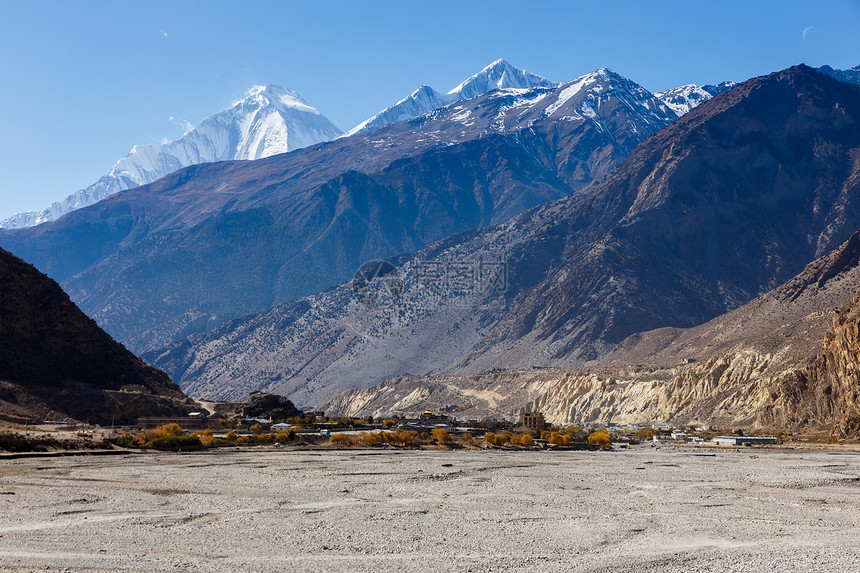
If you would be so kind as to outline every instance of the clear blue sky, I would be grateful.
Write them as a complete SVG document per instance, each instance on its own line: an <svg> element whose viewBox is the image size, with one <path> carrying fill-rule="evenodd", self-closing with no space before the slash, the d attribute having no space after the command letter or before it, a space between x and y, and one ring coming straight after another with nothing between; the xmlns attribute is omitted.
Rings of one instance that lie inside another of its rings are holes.
<svg viewBox="0 0 860 573"><path fill-rule="evenodd" d="M181 137L180 119L195 124L229 105L254 84L274 83L295 90L344 131L425 83L445 92L498 57L556 81L567 81L600 67L609 67L655 92L686 83L715 83L726 79L738 81L801 63L847 68L860 64L860 0L702 1L647 2L436 0L432 2L335 0L230 2L224 1L76 1L0 0L0 108L4 113L0 153L0 217L46 205L94 182L135 145Z"/></svg>

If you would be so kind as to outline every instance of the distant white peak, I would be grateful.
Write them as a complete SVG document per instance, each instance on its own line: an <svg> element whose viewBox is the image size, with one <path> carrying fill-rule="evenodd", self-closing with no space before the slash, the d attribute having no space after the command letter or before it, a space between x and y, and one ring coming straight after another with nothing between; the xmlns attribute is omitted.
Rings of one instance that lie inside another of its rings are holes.
<svg viewBox="0 0 860 573"><path fill-rule="evenodd" d="M405 103L412 100L426 100L449 99L453 102L455 98L445 98L445 94L438 92L428 85L422 85L409 95L398 102L395 106Z"/></svg>
<svg viewBox="0 0 860 573"><path fill-rule="evenodd" d="M502 58L495 61L448 92L449 95L457 95L461 99L468 99L487 93L496 89L511 88L556 87L561 84L546 79L538 75L515 67Z"/></svg>
<svg viewBox="0 0 860 573"><path fill-rule="evenodd" d="M377 128L395 122L413 118L428 112L445 106L459 99L455 96L438 92L428 85L422 85L409 95L364 121L339 137L348 137L356 133Z"/></svg>
<svg viewBox="0 0 860 573"><path fill-rule="evenodd" d="M469 78L447 93L439 93L429 86L423 85L406 97L359 124L340 137L348 137L359 132L378 128L388 124L416 117L443 107L459 100L471 99L499 89L530 89L538 87L556 88L559 84L532 73L513 67L505 59L499 59Z"/></svg>
<svg viewBox="0 0 860 573"><path fill-rule="evenodd" d="M643 93L638 94L649 98L651 94L628 79L607 68L601 68L560 86L557 99L554 103L548 106L544 112L544 117L550 117L569 101L585 90L591 92L601 93L608 89L623 88L641 89Z"/></svg>
<svg viewBox="0 0 860 573"><path fill-rule="evenodd" d="M260 85L255 85L247 92L246 97L233 103L232 107L234 108L246 105L253 105L261 107L269 105L273 105L280 108L290 108L309 113L320 115L320 112L315 108L307 104L297 92L272 84L264 86Z"/></svg>
<svg viewBox="0 0 860 573"><path fill-rule="evenodd" d="M21 213L0 222L0 228L25 227L52 220L66 213L94 203L114 193L152 182L180 168L195 164L218 161L260 159L333 139L341 133L339 129L301 98L297 93L275 85L253 86L243 99L236 102L229 108L209 117L177 140L159 145L135 145L128 155L116 162L109 172L87 188L78 191L38 212Z"/></svg>
<svg viewBox="0 0 860 573"><path fill-rule="evenodd" d="M735 85L734 82L723 82L717 85L710 85L700 86L693 84L684 85L661 92L653 94L680 117L699 105L726 91Z"/></svg>

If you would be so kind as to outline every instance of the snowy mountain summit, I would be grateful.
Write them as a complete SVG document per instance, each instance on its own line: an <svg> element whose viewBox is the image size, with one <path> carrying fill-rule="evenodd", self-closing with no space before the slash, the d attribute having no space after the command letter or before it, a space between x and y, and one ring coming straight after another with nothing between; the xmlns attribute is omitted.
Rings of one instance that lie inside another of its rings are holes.
<svg viewBox="0 0 860 573"><path fill-rule="evenodd" d="M498 89L514 88L523 89L539 87L554 88L561 84L513 66L504 59L499 59L489 65L476 74L465 80L447 93L441 93L426 85L421 86L408 96L351 129L341 137L347 137L359 132L370 130L392 123L412 118L461 100L471 99Z"/></svg>
<svg viewBox="0 0 860 573"><path fill-rule="evenodd" d="M540 76L515 67L503 59L499 59L448 92L448 95L456 95L458 99L469 99L497 89L514 88L557 87L559 83L548 80Z"/></svg>
<svg viewBox="0 0 860 573"><path fill-rule="evenodd" d="M698 86L694 84L684 85L654 94L658 98L674 111L679 117L685 114L695 107L722 93L730 89L736 84L733 82L725 81L716 85L710 85Z"/></svg>
<svg viewBox="0 0 860 573"><path fill-rule="evenodd" d="M128 155L117 162L108 173L93 184L40 211L31 211L20 213L0 222L0 228L22 228L53 220L71 211L93 204L114 193L152 182L180 168L196 164L216 161L258 159L290 151L333 139L342 133L330 121L309 105L295 92L271 84L266 86L254 86L243 99L236 102L229 108L208 118L178 140L159 145L136 145Z"/></svg>

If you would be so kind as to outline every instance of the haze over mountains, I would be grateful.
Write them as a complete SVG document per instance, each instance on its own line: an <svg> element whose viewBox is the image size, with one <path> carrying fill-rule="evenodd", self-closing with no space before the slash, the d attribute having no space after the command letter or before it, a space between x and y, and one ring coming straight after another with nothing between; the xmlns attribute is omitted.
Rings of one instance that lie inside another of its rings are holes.
<svg viewBox="0 0 860 573"><path fill-rule="evenodd" d="M127 156L119 160L106 175L90 186L50 205L44 210L19 213L0 222L0 228L19 228L28 227L56 219L69 212L90 205L117 192L150 183L183 167L202 163L229 160L252 160L287 152L337 137L342 132L314 108L310 106L295 92L273 85L253 87L246 97L225 110L208 118L177 140L159 145L136 145Z"/></svg>

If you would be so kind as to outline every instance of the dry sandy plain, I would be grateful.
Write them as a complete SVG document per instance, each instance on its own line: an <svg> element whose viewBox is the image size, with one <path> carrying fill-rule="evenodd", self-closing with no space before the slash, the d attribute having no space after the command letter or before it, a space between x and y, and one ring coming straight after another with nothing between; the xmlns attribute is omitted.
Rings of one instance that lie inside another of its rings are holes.
<svg viewBox="0 0 860 573"><path fill-rule="evenodd" d="M814 452L755 450L705 452L645 447L615 452L400 451L256 451L0 460L0 571L222 571L229 572L346 571L615 571L753 571L860 571L860 453L848 451Z"/></svg>

